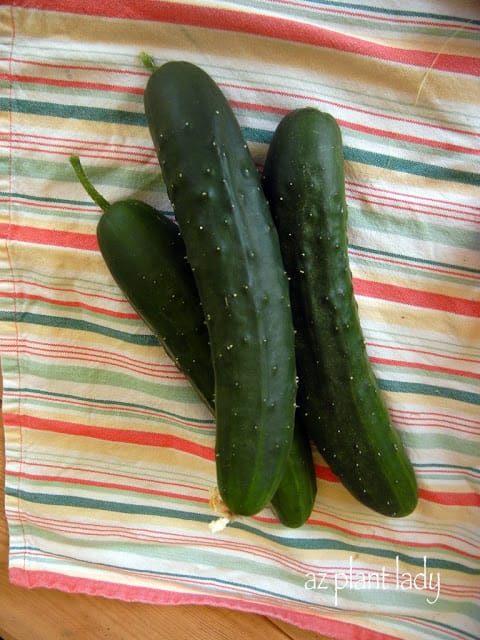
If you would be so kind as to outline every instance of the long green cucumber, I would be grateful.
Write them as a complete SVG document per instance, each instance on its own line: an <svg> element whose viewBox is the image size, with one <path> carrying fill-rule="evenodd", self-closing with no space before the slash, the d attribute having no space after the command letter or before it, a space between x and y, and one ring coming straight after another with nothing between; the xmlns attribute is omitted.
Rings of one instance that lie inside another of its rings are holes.
<svg viewBox="0 0 480 640"><path fill-rule="evenodd" d="M221 497L234 514L251 515L258 512L270 501L279 485L293 438L296 389L294 338L287 279L283 266L278 237L261 185L259 175L232 110L218 86L208 74L195 65L182 61L171 61L154 70L148 81L144 96L145 110L152 139L158 155L165 184L183 237L202 303L209 332L215 380L217 482Z"/></svg>
<svg viewBox="0 0 480 640"><path fill-rule="evenodd" d="M82 168L78 157L72 156L70 161L77 175L90 196L104 211L97 224L97 238L101 253L114 279L132 306L157 337L169 355L209 406L213 403L214 381L212 367L204 365L210 361L210 350L203 312L191 270L186 260L185 246L176 223L149 205L138 200L124 200L110 204L96 191L89 181Z"/></svg>
<svg viewBox="0 0 480 640"><path fill-rule="evenodd" d="M333 471L356 498L373 510L389 516L406 516L414 510L419 496L413 467L391 420L367 354L352 283L347 244L347 209L345 197L343 148L340 129L334 117L313 108L303 108L291 112L284 117L277 128L268 151L263 174L263 184L279 233L284 262L290 278L290 292L297 335L296 349L297 357L299 418Z"/></svg>
<svg viewBox="0 0 480 640"><path fill-rule="evenodd" d="M85 173L78 157L72 155L71 164L87 192L104 212L97 226L97 236L100 250L107 266L120 289L140 316L164 346L167 352L204 400L214 414L214 376L208 335L203 311L190 266L186 260L185 246L175 222L143 202L136 200L126 200L110 204L93 186ZM291 448L279 486L272 500L272 506L280 521L288 527L300 527L310 516L316 496L316 481L310 444L302 431L296 428Z"/></svg>

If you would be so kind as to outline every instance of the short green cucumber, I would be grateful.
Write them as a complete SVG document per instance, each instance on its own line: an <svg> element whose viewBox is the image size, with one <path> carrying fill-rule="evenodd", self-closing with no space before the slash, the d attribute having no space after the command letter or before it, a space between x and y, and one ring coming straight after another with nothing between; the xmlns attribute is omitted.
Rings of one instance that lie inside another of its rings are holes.
<svg viewBox="0 0 480 640"><path fill-rule="evenodd" d="M77 175L90 196L104 211L97 224L97 237L100 250L107 266L120 289L140 316L158 338L169 355L209 406L213 404L214 380L210 360L210 350L203 312L190 267L187 262L184 242L174 221L147 204L138 200L123 200L110 205L93 187L84 172L78 157L72 156L70 161Z"/></svg>
<svg viewBox="0 0 480 640"><path fill-rule="evenodd" d="M367 354L352 283L347 244L347 209L345 196L343 147L340 128L333 117L314 108L301 108L287 114L276 129L267 154L263 174L263 185L278 229L285 266L290 278L290 291L294 321L297 332L296 352L299 381L298 400L298 417L333 471L356 498L375 511L393 517L406 516L414 510L418 499L417 483L411 462L397 432L392 426L388 410Z"/></svg>
<svg viewBox="0 0 480 640"><path fill-rule="evenodd" d="M144 96L145 110L152 139L158 155L164 180L182 235L199 292L209 332L215 380L217 483L222 500L234 514L253 515L270 502L279 485L293 439L296 390L294 339L287 278L282 261L278 237L261 185L259 175L232 110L218 86L206 72L190 62L171 61L155 69L148 80Z"/></svg>
<svg viewBox="0 0 480 640"><path fill-rule="evenodd" d="M214 415L214 376L207 329L194 278L186 258L185 246L174 221L146 204L137 200L124 200L110 205L93 186L86 175L78 157L72 156L71 163L87 192L104 212L97 226L97 236L101 253L117 285L146 324L159 339L170 356L200 395ZM280 521L288 527L300 527L310 516L316 496L316 482L311 448L302 431L295 428L292 445L278 489L272 499L272 506Z"/></svg>

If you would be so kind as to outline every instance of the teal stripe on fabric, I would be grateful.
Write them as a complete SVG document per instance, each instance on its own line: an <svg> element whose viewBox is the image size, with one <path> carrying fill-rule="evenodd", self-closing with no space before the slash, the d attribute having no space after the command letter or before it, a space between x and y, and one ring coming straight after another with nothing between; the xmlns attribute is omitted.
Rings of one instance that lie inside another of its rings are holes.
<svg viewBox="0 0 480 640"><path fill-rule="evenodd" d="M31 193L11 192L13 193L4 192L0 191L0 197L8 197L14 199L18 198L26 201L43 203L62 204L69 206L80 206L90 208L94 210L98 210L98 206L90 200L80 201L82 200L73 200L65 198L49 197L44 195L40 196L37 196ZM73 173L72 178L73 180Z"/></svg>
<svg viewBox="0 0 480 640"><path fill-rule="evenodd" d="M413 160L404 159L390 155L355 148L348 146L344 146L344 155L346 160L398 172L452 182L476 186L480 186L480 172L477 173L455 169ZM253 128L243 128L244 137L249 141L264 144L269 144L272 138L273 132L269 130Z"/></svg>
<svg viewBox="0 0 480 640"><path fill-rule="evenodd" d="M71 495L36 493L14 488L7 485L5 494L28 502L85 509L106 510L112 512L147 515L208 523L212 522L212 513L189 512L157 506L102 500ZM228 526L246 531L255 535L260 535L273 543L292 548L341 550L354 554L364 553L382 558L394 559L397 555L403 563L423 567L423 557L412 556L403 552L394 552L390 549L367 546L362 547L357 544L350 544L320 537L288 537L274 535L266 531L260 531L246 522L233 520ZM429 563L432 569L440 570L457 571L469 575L480 575L480 569L456 562L439 558L434 558L429 555Z"/></svg>
<svg viewBox="0 0 480 640"><path fill-rule="evenodd" d="M212 519L212 512L206 514L195 511L189 512L157 506L153 506L145 504L140 504L120 502L68 495L39 493L35 493L13 488L6 486L6 495L18 498L25 501L40 504L48 504L54 506L76 507L82 509L91 509L130 514L137 514L166 517L176 519L189 520L209 523Z"/></svg>
<svg viewBox="0 0 480 640"><path fill-rule="evenodd" d="M360 554L370 555L391 560L398 556L401 562L419 567L423 567L423 557L412 556L402 551L384 547L362 546L357 543L351 544L329 539L324 536L318 537L311 536L307 538L283 537L276 536L262 530L262 536L274 543L293 548L300 548L314 550L339 550L348 552L353 555ZM433 544L427 553L432 569L457 571L470 575L480 575L480 568L476 566L471 566L449 560L445 560L441 558L435 558L430 555L434 548ZM244 521L234 521L227 526L238 528L253 533L257 533L256 529ZM313 534L313 527L308 532Z"/></svg>
<svg viewBox="0 0 480 640"><path fill-rule="evenodd" d="M139 411L147 411L155 415L149 416L148 419L155 420L162 416L185 419L185 416L177 412L172 412L162 408L161 410L149 405L141 404L130 402L123 402L119 400L109 400L96 397L94 401L96 405L104 406L106 410L113 407ZM49 390L47 392L41 389L31 388L26 388L12 389L11 393L19 393L25 395L33 394L42 396L47 400L50 398L70 400L74 400L83 403L91 402L91 398L72 394L58 393ZM210 425L214 422L213 418L206 419L194 418L195 424L206 425ZM188 420L193 422L193 419L189 416ZM3 391L10 391L6 387ZM177 422L177 428L181 428L178 424ZM188 428L185 424L183 428Z"/></svg>
<svg viewBox="0 0 480 640"><path fill-rule="evenodd" d="M468 472L474 475L478 474L480 480L480 469L475 467L463 466L442 463L440 466L442 470L447 470L457 471L460 475L464 472ZM424 469L430 471L432 467L432 464L423 464L418 462L414 465L416 469ZM436 473L438 468L434 468L436 469L431 473Z"/></svg>
<svg viewBox="0 0 480 640"><path fill-rule="evenodd" d="M480 186L480 172L477 173L464 171L427 163L400 158L375 152L357 149L346 146L344 150L346 160L375 166L381 168L430 178L438 180L452 181L462 184Z"/></svg>
<svg viewBox="0 0 480 640"><path fill-rule="evenodd" d="M480 173L469 172L411 160L403 159L393 156L354 148L345 146L344 151L346 160L419 176L465 184L480 186ZM12 110L24 113L65 118L70 118L120 124L126 124L139 127L146 127L147 123L145 114L105 108L58 104L17 99L12 106ZM242 130L247 140L259 143L269 143L273 134L272 131L246 127ZM0 108L8 109L9 100L0 98Z"/></svg>
<svg viewBox="0 0 480 640"><path fill-rule="evenodd" d="M431 396L442 397L476 405L480 405L480 394L463 390L422 383L379 379L379 385L382 390L387 391L401 393L410 393Z"/></svg>
<svg viewBox="0 0 480 640"><path fill-rule="evenodd" d="M475 25L480 25L480 20L471 19L453 15L445 14L440 14L418 11L405 10L390 8L387 9L371 5L362 5L346 2L336 2L333 0L307 0L311 3L317 5L329 6L358 11L367 11L372 14L380 14L390 16L406 17L423 19L427 19L435 21L446 21L457 22Z"/></svg>
<svg viewBox="0 0 480 640"><path fill-rule="evenodd" d="M71 105L48 102L34 101L15 98L10 105L10 100L6 98L0 98L0 110L10 111L32 115L37 115L62 118L73 118L79 120L86 120L117 124L124 124L141 127L147 126L146 115L142 112L132 112L119 109L114 109L99 107L92 107L81 105Z"/></svg>
<svg viewBox="0 0 480 640"><path fill-rule="evenodd" d="M57 316L49 316L28 312L19 313L4 311L0 311L0 321L9 321L19 323L31 324L76 330L88 331L134 344L149 346L158 346L159 342L157 338L152 334L133 334L108 327L92 322Z"/></svg>

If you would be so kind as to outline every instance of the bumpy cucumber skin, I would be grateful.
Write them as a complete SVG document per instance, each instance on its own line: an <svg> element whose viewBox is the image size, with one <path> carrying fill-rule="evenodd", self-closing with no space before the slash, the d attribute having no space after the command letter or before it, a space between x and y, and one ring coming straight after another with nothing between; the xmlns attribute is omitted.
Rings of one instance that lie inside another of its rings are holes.
<svg viewBox="0 0 480 640"><path fill-rule="evenodd" d="M389 414L367 355L352 284L347 245L347 212L344 184L344 162L341 132L334 118L313 108L293 110L279 124L268 151L263 174L263 184L279 233L284 261L289 277L293 316L297 331L297 367L299 379L298 410L299 418L333 471L356 498L375 511L393 517L406 516L414 510L418 499L417 483L412 465L397 433L391 424Z"/></svg>
<svg viewBox="0 0 480 640"><path fill-rule="evenodd" d="M287 280L282 261L277 233L260 184L259 176L232 110L219 88L203 70L188 62L172 61L161 66L150 76L145 93L145 111L169 196L187 248L187 253L199 291L209 332L215 378L217 482L220 493L227 506L235 514L252 515L260 511L272 498L280 482L293 437L296 379L293 329Z"/></svg>
<svg viewBox="0 0 480 640"><path fill-rule="evenodd" d="M214 376L207 327L192 272L186 258L185 246L175 222L146 204L131 200L112 204L103 214L97 227L97 236L102 255L116 283L145 323L160 340L167 352L191 383L214 415ZM271 503L281 523L291 527L301 526L311 514L316 494L316 482L311 449L302 432L296 429L282 479Z"/></svg>
<svg viewBox="0 0 480 640"><path fill-rule="evenodd" d="M158 338L167 352L207 404L212 407L214 388L213 371L210 364L210 350L203 312L190 268L186 259L185 245L175 222L145 203L135 200L126 200L110 205L101 217L97 226L97 238L101 253L116 283L140 316Z"/></svg>

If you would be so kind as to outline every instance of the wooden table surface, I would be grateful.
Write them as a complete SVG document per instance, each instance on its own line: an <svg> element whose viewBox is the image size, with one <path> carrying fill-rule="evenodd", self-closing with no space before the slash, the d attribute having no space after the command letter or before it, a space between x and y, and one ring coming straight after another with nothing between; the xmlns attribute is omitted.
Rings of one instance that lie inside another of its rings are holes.
<svg viewBox="0 0 480 640"><path fill-rule="evenodd" d="M191 640L249 640L260 637L264 640L328 640L323 636L302 630L275 619L263 616L206 606L160 606L121 602L98 597L68 594L55 590L40 588L30 590L12 586L7 579L8 547L7 525L4 514L4 443L3 430L0 423L0 640Z"/></svg>

